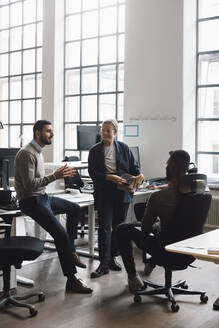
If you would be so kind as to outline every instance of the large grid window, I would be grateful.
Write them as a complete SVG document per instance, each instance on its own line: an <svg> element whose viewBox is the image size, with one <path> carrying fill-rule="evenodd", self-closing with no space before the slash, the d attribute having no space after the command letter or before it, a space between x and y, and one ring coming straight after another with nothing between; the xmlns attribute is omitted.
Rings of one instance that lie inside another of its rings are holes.
<svg viewBox="0 0 219 328"><path fill-rule="evenodd" d="M4 125L4 129L0 131L0 147L19 147L31 140L32 136L32 128L35 121L41 117L41 86L42 64L42 28L43 0L0 0L0 120Z"/></svg>
<svg viewBox="0 0 219 328"><path fill-rule="evenodd" d="M125 30L125 0L65 0L65 61L64 68L65 76L64 99L64 154L68 156L71 155L77 155L83 160L87 160L88 153L84 151L80 153L77 150L77 141L76 126L80 124L93 125L100 125L103 120L109 118L116 118L119 123L119 129L118 138L122 140L123 130L123 108L124 86L124 52Z"/></svg>
<svg viewBox="0 0 219 328"><path fill-rule="evenodd" d="M218 177L219 169L219 37L219 0L197 0L198 15L197 26L198 37L197 40L197 119L196 123L197 129L197 133L196 152L199 171L205 173L210 177L214 178Z"/></svg>

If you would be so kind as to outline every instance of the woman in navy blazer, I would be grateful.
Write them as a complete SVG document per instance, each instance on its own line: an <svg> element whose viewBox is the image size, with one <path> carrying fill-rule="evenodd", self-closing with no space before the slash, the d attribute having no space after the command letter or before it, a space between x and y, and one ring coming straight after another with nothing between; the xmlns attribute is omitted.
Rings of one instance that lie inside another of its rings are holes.
<svg viewBox="0 0 219 328"><path fill-rule="evenodd" d="M88 170L94 186L94 202L95 208L98 212L99 229L98 230L98 243L100 264L96 270L97 271L91 273L91 278L96 278L108 273L109 273L109 269L116 271L120 271L121 267L115 258L118 254L118 250L115 231L117 226L121 223L125 221L127 214L129 203L132 202L133 194L129 192L118 189L118 186L124 184L126 181L121 177L125 172L135 177L134 184L134 188L137 189L143 181L144 177L128 146L125 143L115 140L118 129L118 122L112 118L103 122L102 127L102 141L93 146L90 150L88 161Z"/></svg>

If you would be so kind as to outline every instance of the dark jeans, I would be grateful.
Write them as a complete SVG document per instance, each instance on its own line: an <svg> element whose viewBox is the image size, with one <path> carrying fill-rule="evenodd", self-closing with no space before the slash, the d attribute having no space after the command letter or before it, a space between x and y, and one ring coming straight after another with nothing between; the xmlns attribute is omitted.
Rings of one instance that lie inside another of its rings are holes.
<svg viewBox="0 0 219 328"><path fill-rule="evenodd" d="M114 190L110 195L106 196L101 208L98 211L98 217L99 225L98 234L98 238L99 258L101 263L105 263L109 262L110 258L119 255L116 234L116 227L121 223L125 221L126 219L129 203L123 203L121 200L121 191Z"/></svg>
<svg viewBox="0 0 219 328"><path fill-rule="evenodd" d="M75 266L73 262L72 253L75 249L74 248L74 239L77 238L77 230L78 220L80 212L80 207L76 204L60 198L56 197L49 197L47 194L28 198L19 202L20 207L22 212L28 215L47 231L54 239L54 240L64 275L68 277L77 272ZM67 214L67 224L66 222L67 233L65 229L57 219L53 213L54 210L58 214Z"/></svg>
<svg viewBox="0 0 219 328"><path fill-rule="evenodd" d="M119 249L126 270L128 274L132 275L136 275L135 261L134 263L132 240L138 248L145 251L153 256L157 257L161 257L164 253L164 249L163 249L155 235L150 235L148 236L136 227L136 223L125 223L117 226L117 237Z"/></svg>

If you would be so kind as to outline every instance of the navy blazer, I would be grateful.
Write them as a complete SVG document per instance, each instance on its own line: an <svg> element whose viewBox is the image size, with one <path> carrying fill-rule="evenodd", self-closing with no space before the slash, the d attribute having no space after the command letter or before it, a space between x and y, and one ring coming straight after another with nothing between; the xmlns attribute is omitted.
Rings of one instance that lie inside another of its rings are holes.
<svg viewBox="0 0 219 328"><path fill-rule="evenodd" d="M93 181L94 187L94 196L95 208L98 209L104 200L104 188L106 185L107 180L106 179L106 173L104 159L104 147L103 140L93 146L89 151L88 164L88 169L90 177ZM116 140L114 141L116 152L116 159L117 175L121 177L124 173L128 173L135 176L140 175L141 171L132 153L129 148L125 143ZM132 202L133 197L133 193L123 191L123 202L128 203Z"/></svg>

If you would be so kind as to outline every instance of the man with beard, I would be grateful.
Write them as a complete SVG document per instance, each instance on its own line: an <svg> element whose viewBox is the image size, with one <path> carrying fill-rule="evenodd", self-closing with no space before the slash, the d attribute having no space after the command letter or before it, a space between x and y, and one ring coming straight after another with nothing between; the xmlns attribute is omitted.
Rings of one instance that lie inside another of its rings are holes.
<svg viewBox="0 0 219 328"><path fill-rule="evenodd" d="M152 255L150 263L152 270L154 266L153 261L153 255L160 251L161 246L158 242L156 236L150 234L152 231L152 226L158 217L160 220L161 231L167 231L169 225L173 217L179 199L178 186L180 177L185 175L188 169L190 161L190 156L185 150L177 150L170 153L170 157L167 162L166 173L168 184L166 188L152 194L148 202L142 221L141 231L136 228L135 224L131 223L120 224L117 229L117 237L120 253L126 270L128 275L128 283L130 292L134 293L138 289L144 286L140 277L136 272L135 264L133 256L132 241L134 241L138 248L144 250Z"/></svg>
<svg viewBox="0 0 219 328"><path fill-rule="evenodd" d="M51 197L46 194L45 189L46 186L57 179L74 176L76 171L66 165L62 166L52 174L45 176L44 161L42 151L45 146L51 144L54 135L50 121L46 120L38 120L33 127L33 140L18 152L15 159L15 187L20 207L22 212L29 216L47 231L54 239L59 258L64 275L67 277L66 292L87 293L91 293L92 289L87 287L82 281L75 276L77 271L75 266L86 268L86 265L82 263L76 253L75 248L74 241L77 236L77 229L80 207L75 203L56 197ZM67 232L54 215L54 211L58 214L67 213L67 223L66 221Z"/></svg>

